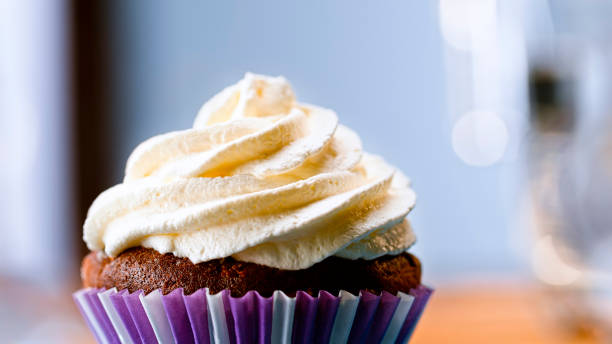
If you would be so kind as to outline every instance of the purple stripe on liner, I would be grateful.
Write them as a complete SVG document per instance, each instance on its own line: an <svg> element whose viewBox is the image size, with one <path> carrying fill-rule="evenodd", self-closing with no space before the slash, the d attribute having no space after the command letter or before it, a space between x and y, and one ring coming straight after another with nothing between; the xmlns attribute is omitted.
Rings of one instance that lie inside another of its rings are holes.
<svg viewBox="0 0 612 344"><path fill-rule="evenodd" d="M429 298L433 292L433 290L422 285L414 289L412 289L409 294L415 297L413 304L399 333L395 343L405 343L409 339L412 334Z"/></svg>
<svg viewBox="0 0 612 344"><path fill-rule="evenodd" d="M139 298L139 294L143 294L142 289L131 294L124 295L123 299L129 312L134 324L143 343L156 343L157 341L154 331L147 316L145 311Z"/></svg>
<svg viewBox="0 0 612 344"><path fill-rule="evenodd" d="M94 289L96 290L86 291L85 296L88 301L90 306L93 311L96 318L102 327L105 333L107 338L110 343L116 343L120 344L120 340L101 303L98 297L98 292L103 291L100 289Z"/></svg>
<svg viewBox="0 0 612 344"><path fill-rule="evenodd" d="M248 343L269 343L271 339L272 306L273 302L272 298L265 298L254 291L249 291L244 296L236 298L232 297L228 299L235 327L236 342L239 344Z"/></svg>
<svg viewBox="0 0 612 344"><path fill-rule="evenodd" d="M335 318L340 301L340 297L335 296L325 291L320 291L318 298L318 304L315 324L314 343L328 343L329 341Z"/></svg>
<svg viewBox="0 0 612 344"><path fill-rule="evenodd" d="M256 297L258 304L258 317L258 329L259 327L258 339L259 343L270 343L271 339L272 326L273 308L273 297L271 296L267 298L261 296L259 293L255 292Z"/></svg>
<svg viewBox="0 0 612 344"><path fill-rule="evenodd" d="M210 334L208 324L208 314L206 297L206 293L205 289L199 289L199 290L190 295L184 295L183 298L193 333L196 344L210 344Z"/></svg>
<svg viewBox="0 0 612 344"><path fill-rule="evenodd" d="M176 343L184 343L189 344L194 343L193 331L192 331L186 309L183 300L183 288L178 288L161 298Z"/></svg>
<svg viewBox="0 0 612 344"><path fill-rule="evenodd" d="M296 294L296 298L292 336L292 343L312 343L316 314L317 314L318 298L313 297L303 291L298 291Z"/></svg>
<svg viewBox="0 0 612 344"><path fill-rule="evenodd" d="M236 344L235 326L231 311L229 300L231 294L229 290L225 289L225 290L221 291L226 320L226 324L228 331L229 336L230 344Z"/></svg>
<svg viewBox="0 0 612 344"><path fill-rule="evenodd" d="M249 291L244 296L236 298L232 297L229 298L229 303L235 326L235 330L236 342L239 344L253 342L257 336L258 330L258 313L255 308L257 307L253 291Z"/></svg>
<svg viewBox="0 0 612 344"><path fill-rule="evenodd" d="M109 298L112 304L128 332L128 334L134 343L142 343L140 336L124 300L125 295L129 292L125 289L119 292L109 295Z"/></svg>
<svg viewBox="0 0 612 344"><path fill-rule="evenodd" d="M400 301L398 297L391 294L385 291L383 291L380 298L380 302L378 306L368 333L366 343L379 343L382 339L390 323L390 321Z"/></svg>
<svg viewBox="0 0 612 344"><path fill-rule="evenodd" d="M366 291L361 291L361 296L348 340L348 343L360 343L364 342L375 315L376 310L380 302L381 297Z"/></svg>
<svg viewBox="0 0 612 344"><path fill-rule="evenodd" d="M89 327L95 338L98 343L101 343L102 341L98 334L94 329L92 322L93 319L90 319L84 309L83 306L79 300L76 296L77 293L73 293L73 300L74 300L76 304L78 309L85 320L88 327ZM86 302L88 301L83 301Z"/></svg>

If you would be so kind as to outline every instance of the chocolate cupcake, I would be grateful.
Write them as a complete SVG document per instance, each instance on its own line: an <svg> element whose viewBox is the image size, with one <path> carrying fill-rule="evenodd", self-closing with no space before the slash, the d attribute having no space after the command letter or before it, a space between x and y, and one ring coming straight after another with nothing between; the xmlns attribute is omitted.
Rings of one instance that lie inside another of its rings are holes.
<svg viewBox="0 0 612 344"><path fill-rule="evenodd" d="M226 289L234 296L242 296L252 290L266 297L271 296L277 289L288 295L295 295L298 290L304 291L315 297L321 290L336 294L342 289L357 295L362 290L377 294L386 291L394 294L399 291L408 292L420 285L420 264L416 257L406 252L393 256L385 256L371 260L352 260L335 257L330 257L306 269L298 270L283 270L247 262L238 261L230 257L194 264L186 258L180 258L169 253L161 254L151 249L139 247L126 250L113 260L93 251L82 262L82 278L85 287L126 289L131 292L142 290L146 293L159 289L165 295L178 288L183 288L185 294L190 294L201 288L209 288L213 294Z"/></svg>
<svg viewBox="0 0 612 344"><path fill-rule="evenodd" d="M103 192L91 205L84 227L84 240L92 252L83 260L81 275L86 288L74 295L99 341L117 339L128 342L172 341L181 342L313 342L367 340L371 342L404 342L409 336L431 291L422 285L419 259L406 252L416 239L406 216L414 206L415 195L407 178L381 158L362 151L358 135L340 124L334 111L296 102L287 80L247 73L240 82L223 90L202 107L192 129L155 136L137 147L128 160L124 182Z"/></svg>

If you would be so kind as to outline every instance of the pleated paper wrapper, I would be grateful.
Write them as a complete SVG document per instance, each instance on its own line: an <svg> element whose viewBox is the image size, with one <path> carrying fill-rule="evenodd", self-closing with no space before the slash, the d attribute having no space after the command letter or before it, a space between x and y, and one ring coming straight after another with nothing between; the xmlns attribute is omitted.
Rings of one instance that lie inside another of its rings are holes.
<svg viewBox="0 0 612 344"><path fill-rule="evenodd" d="M99 343L310 343L407 343L433 290L421 285L407 293L399 292L396 296L386 292L378 295L363 291L357 296L343 290L336 296L324 291L313 297L299 290L293 298L278 290L270 297L263 297L255 291L250 291L241 297L232 297L227 290L212 295L208 289L201 289L190 295L184 295L183 289L177 289L164 296L158 289L146 295L141 291L130 293L126 290L88 288L79 290L72 295L85 320Z"/></svg>

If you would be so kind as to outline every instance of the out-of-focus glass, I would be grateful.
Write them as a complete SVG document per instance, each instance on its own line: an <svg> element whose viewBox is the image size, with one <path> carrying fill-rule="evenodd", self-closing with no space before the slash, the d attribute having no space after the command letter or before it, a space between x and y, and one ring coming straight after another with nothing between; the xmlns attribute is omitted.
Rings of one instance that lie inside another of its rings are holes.
<svg viewBox="0 0 612 344"><path fill-rule="evenodd" d="M563 323L563 327L580 333L595 331L610 336L612 329L612 98L608 95L612 89L612 24L608 19L612 14L612 2L590 0L577 2L571 1L533 2L547 7L550 29L529 32L528 63L530 111L530 127L527 145L527 173L529 180L530 219L534 229L534 243L532 253L533 272L546 288L552 312Z"/></svg>

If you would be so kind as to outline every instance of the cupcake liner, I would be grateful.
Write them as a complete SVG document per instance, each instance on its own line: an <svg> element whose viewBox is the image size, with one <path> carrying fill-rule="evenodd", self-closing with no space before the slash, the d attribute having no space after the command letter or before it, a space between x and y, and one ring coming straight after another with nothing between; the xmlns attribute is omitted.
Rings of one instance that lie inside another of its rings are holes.
<svg viewBox="0 0 612 344"><path fill-rule="evenodd" d="M250 291L241 297L232 297L227 290L211 295L208 289L201 289L190 295L184 295L183 289L177 289L166 295L157 290L145 295L143 291L129 293L125 290L88 288L77 291L73 295L76 304L99 343L229 343L234 344L253 343L404 343L408 341L433 290L422 285L407 293L398 292L397 296L386 292L376 295L362 290L358 296L342 290L337 297L322 290L316 298L300 290L295 297L289 297L281 291L275 291L271 297L264 297L255 291Z"/></svg>

